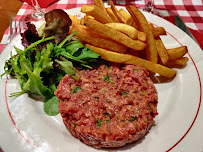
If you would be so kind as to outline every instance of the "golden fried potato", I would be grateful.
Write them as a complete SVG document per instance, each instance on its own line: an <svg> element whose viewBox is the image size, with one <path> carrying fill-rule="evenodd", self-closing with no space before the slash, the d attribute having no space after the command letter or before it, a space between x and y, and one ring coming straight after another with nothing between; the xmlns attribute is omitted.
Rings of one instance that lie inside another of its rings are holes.
<svg viewBox="0 0 203 152"><path fill-rule="evenodd" d="M146 44L138 40L134 40L130 38L126 35L120 32L119 31L107 26L107 25L101 23L95 20L89 18L88 17L85 21L86 26L91 29L97 33L98 33L103 36L109 38L122 44L126 46L135 50L144 50L144 49L146 46Z"/></svg>
<svg viewBox="0 0 203 152"><path fill-rule="evenodd" d="M158 37L162 35L167 35L165 29L162 27L157 27L152 29L152 33L154 37Z"/></svg>
<svg viewBox="0 0 203 152"><path fill-rule="evenodd" d="M156 64L146 60L127 54L123 54L106 50L101 48L99 48L89 44L86 44L85 46L95 52L101 55L101 58L106 60L109 61L119 63L128 64L132 64L140 66L147 69L148 70L155 73L159 73L161 75L169 78L173 77L176 73L176 71L167 67L163 66L159 64Z"/></svg>
<svg viewBox="0 0 203 152"><path fill-rule="evenodd" d="M105 12L101 9L95 5L83 5L81 8L81 12L85 13L87 15L93 16L95 19L96 20L102 23L109 23L113 22L109 16L108 16L106 12Z"/></svg>
<svg viewBox="0 0 203 152"><path fill-rule="evenodd" d="M131 38L133 39L137 39L138 35L138 30L133 27L123 23L106 23L108 24L104 24L119 31L127 35Z"/></svg>
<svg viewBox="0 0 203 152"><path fill-rule="evenodd" d="M103 2L102 0L93 0L96 6L103 10L106 14L107 13Z"/></svg>
<svg viewBox="0 0 203 152"><path fill-rule="evenodd" d="M80 39L85 42L102 48L109 49L109 50L121 53L125 53L127 49L128 48L123 45L117 42L107 38L105 38L93 32L85 26L83 25L75 25L71 26L71 27L69 31L69 33L71 33L75 31L77 32L76 35Z"/></svg>
<svg viewBox="0 0 203 152"><path fill-rule="evenodd" d="M168 65L171 66L183 66L189 61L188 57L180 57L182 58L178 58L170 60L169 59Z"/></svg>
<svg viewBox="0 0 203 152"><path fill-rule="evenodd" d="M158 56L156 47L156 43L154 37L147 21L145 17L139 9L133 6L129 5L125 7L127 8L127 9L131 15L133 19L138 26L138 30L142 31L142 32L146 33L147 39L146 41L147 45L145 51L146 49L146 59L152 62L153 63L158 63Z"/></svg>
<svg viewBox="0 0 203 152"><path fill-rule="evenodd" d="M130 14L122 8L120 9L119 9L118 13L119 11L119 13L126 21L130 18L131 18Z"/></svg>
<svg viewBox="0 0 203 152"><path fill-rule="evenodd" d="M164 64L162 65L166 65L167 61L168 63L169 57L168 52L167 51L161 39L162 38L159 38L155 40L156 42L157 51L162 63Z"/></svg>
<svg viewBox="0 0 203 152"><path fill-rule="evenodd" d="M187 47L186 46L182 46L180 47L169 49L167 49L167 50L169 57L170 61L172 59L180 58L184 56L188 51Z"/></svg>
<svg viewBox="0 0 203 152"><path fill-rule="evenodd" d="M138 29L138 27L134 21L132 17L130 17L126 22L126 24L132 26L137 29Z"/></svg>
<svg viewBox="0 0 203 152"><path fill-rule="evenodd" d="M83 18L80 19L80 24L83 25L85 24L85 19Z"/></svg>
<svg viewBox="0 0 203 152"><path fill-rule="evenodd" d="M118 23L119 23L119 20L117 18L114 14L111 8L106 8L107 13L113 21L113 22Z"/></svg>
<svg viewBox="0 0 203 152"><path fill-rule="evenodd" d="M124 16L121 16L115 6L111 0L110 2L111 8L114 14L121 24L122 23L126 23L126 20L122 17Z"/></svg>
<svg viewBox="0 0 203 152"><path fill-rule="evenodd" d="M71 18L72 24L80 24L80 20L71 15L69 15L70 20Z"/></svg>
<svg viewBox="0 0 203 152"><path fill-rule="evenodd" d="M138 40L143 41L141 42L146 42L146 34L143 32L138 31Z"/></svg>
<svg viewBox="0 0 203 152"><path fill-rule="evenodd" d="M151 23L149 23L149 26L152 31L154 28L155 28L153 24Z"/></svg>

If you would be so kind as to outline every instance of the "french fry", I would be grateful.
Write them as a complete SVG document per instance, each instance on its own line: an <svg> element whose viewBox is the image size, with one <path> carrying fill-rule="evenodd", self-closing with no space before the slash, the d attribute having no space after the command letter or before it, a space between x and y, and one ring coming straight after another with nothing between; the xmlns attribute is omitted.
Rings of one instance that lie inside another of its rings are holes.
<svg viewBox="0 0 203 152"><path fill-rule="evenodd" d="M127 25L130 25L137 29L138 29L138 27L134 21L132 17L130 17L126 22Z"/></svg>
<svg viewBox="0 0 203 152"><path fill-rule="evenodd" d="M110 5L113 12L116 17L119 21L121 23L126 23L126 20L122 17L124 16L121 16L115 6L112 1L110 1Z"/></svg>
<svg viewBox="0 0 203 152"><path fill-rule="evenodd" d="M149 26L152 31L154 28L155 28L153 24L151 23L149 23Z"/></svg>
<svg viewBox="0 0 203 152"><path fill-rule="evenodd" d="M104 4L102 0L94 0L95 5L99 7L101 9L107 14L106 9L105 10Z"/></svg>
<svg viewBox="0 0 203 152"><path fill-rule="evenodd" d="M159 38L155 40L156 42L157 51L162 63L164 64L162 65L166 65L167 61L168 63L169 57L168 53L161 39Z"/></svg>
<svg viewBox="0 0 203 152"><path fill-rule="evenodd" d="M119 10L119 14L122 16L124 16L122 17L126 20L126 24L129 25L130 25L136 28L137 29L138 29L137 25L135 23L129 13L122 8Z"/></svg>
<svg viewBox="0 0 203 152"><path fill-rule="evenodd" d="M94 31L99 34L105 37L109 38L122 44L126 46L135 50L139 50L137 51L143 50L146 46L146 44L138 40L134 40L130 38L126 35L120 32L119 31L107 26L107 25L101 23L95 20L89 18L88 17L85 21L86 26Z"/></svg>
<svg viewBox="0 0 203 152"><path fill-rule="evenodd" d="M118 13L119 11L119 13L126 21L130 18L131 18L130 14L129 14L122 8L120 9L119 9Z"/></svg>
<svg viewBox="0 0 203 152"><path fill-rule="evenodd" d="M89 15L88 16L84 16L84 17L80 19L80 23L81 25L85 25L85 18L90 18L94 19L95 18Z"/></svg>
<svg viewBox="0 0 203 152"><path fill-rule="evenodd" d="M81 12L85 13L87 15L93 16L95 19L102 23L109 23L113 22L109 16L101 9L95 5L83 5L81 8Z"/></svg>
<svg viewBox="0 0 203 152"><path fill-rule="evenodd" d="M153 28L152 31L154 37L158 37L162 35L167 35L165 29L162 27L155 27L157 28Z"/></svg>
<svg viewBox="0 0 203 152"><path fill-rule="evenodd" d="M169 57L170 61L172 59L180 58L184 56L188 51L187 47L186 46L182 46L180 47L179 47L171 49L167 49L167 50Z"/></svg>
<svg viewBox="0 0 203 152"><path fill-rule="evenodd" d="M138 31L138 40L143 41L141 42L146 42L146 34L143 32Z"/></svg>
<svg viewBox="0 0 203 152"><path fill-rule="evenodd" d="M160 37L158 35L155 39L157 51L161 61L163 65L166 65L169 59L169 56L164 44L163 43ZM155 29L154 25L151 23L149 23L149 26L152 31Z"/></svg>
<svg viewBox="0 0 203 152"><path fill-rule="evenodd" d="M155 40L151 30L147 21L145 17L139 9L133 6L127 5L129 6L126 6L127 9L131 15L133 19L138 26L139 30L145 33L146 33L147 39L146 41L147 45L146 50L145 48L146 52L146 59L152 62L153 63L158 63L158 58L156 46Z"/></svg>
<svg viewBox="0 0 203 152"><path fill-rule="evenodd" d="M111 8L106 8L107 13L113 21L113 22L118 23L119 23L119 20L117 18L114 14Z"/></svg>
<svg viewBox="0 0 203 152"><path fill-rule="evenodd" d="M80 20L71 15L69 15L70 20L71 18L72 24L80 24Z"/></svg>
<svg viewBox="0 0 203 152"><path fill-rule="evenodd" d="M89 44L86 44L85 46L95 52L101 55L101 58L106 60L109 61L118 63L131 64L137 65L142 67L150 71L155 73L159 73L161 75L166 77L171 78L176 74L176 71L167 67L163 66L159 64L156 64L151 62L134 56L127 54L123 54L110 51L100 48L94 46Z"/></svg>
<svg viewBox="0 0 203 152"><path fill-rule="evenodd" d="M133 27L123 23L107 23L106 25L119 31L127 35L131 38L133 39L137 39L138 35L138 30Z"/></svg>
<svg viewBox="0 0 203 152"><path fill-rule="evenodd" d="M80 19L80 24L83 25L85 24L85 19L83 18Z"/></svg>
<svg viewBox="0 0 203 152"><path fill-rule="evenodd" d="M117 42L110 39L105 38L93 32L85 26L83 25L74 25L70 27L69 33L71 33L75 31L77 32L76 35L78 37L83 41L87 43L89 43L102 48L109 49L112 51L116 51L121 53L125 53L127 49L128 48L123 45Z"/></svg>
<svg viewBox="0 0 203 152"><path fill-rule="evenodd" d="M169 60L168 65L171 66L183 66L190 60L186 57L181 57L183 58L180 58Z"/></svg>

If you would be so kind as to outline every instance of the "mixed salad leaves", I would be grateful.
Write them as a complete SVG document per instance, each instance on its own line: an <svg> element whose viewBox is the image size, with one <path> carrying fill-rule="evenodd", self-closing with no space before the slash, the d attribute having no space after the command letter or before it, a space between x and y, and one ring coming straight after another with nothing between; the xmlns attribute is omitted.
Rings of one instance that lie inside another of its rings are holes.
<svg viewBox="0 0 203 152"><path fill-rule="evenodd" d="M94 64L95 66L100 55L85 47L79 40L69 41L77 33L74 32L67 36L61 41L57 38L57 42L54 34L50 35L50 31L48 37L44 34L41 39L36 38L37 41L29 41L30 45L24 47L24 51L15 47L17 54L10 53L10 59L6 61L4 69L5 69L5 73L1 75L8 74L18 79L19 83L21 87L22 91L10 94L13 96L17 96L25 93L38 95L44 98L44 110L46 114L53 116L59 114L58 108L59 99L53 94L56 89L59 82L64 76L65 74L69 75L77 81L79 80L80 76L77 71L78 70L83 68L87 68L91 69ZM28 41L24 37L23 42ZM30 36L30 33L32 36L32 32L28 32ZM49 25L53 23L49 23ZM29 25L33 28L33 26Z"/></svg>

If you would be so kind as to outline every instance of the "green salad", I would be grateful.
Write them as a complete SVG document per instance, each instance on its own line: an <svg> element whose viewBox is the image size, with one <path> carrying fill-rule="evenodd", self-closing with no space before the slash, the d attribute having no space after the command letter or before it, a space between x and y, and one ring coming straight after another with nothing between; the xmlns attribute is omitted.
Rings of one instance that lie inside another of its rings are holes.
<svg viewBox="0 0 203 152"><path fill-rule="evenodd" d="M64 76L66 74L70 75L73 78L78 81L80 77L75 67L78 69L83 68L87 68L91 69L96 62L100 55L87 48L79 41L69 41L76 33L75 31L69 35L62 41L58 44L53 41L55 37L54 36L46 37L45 39L45 35L39 40L31 44L23 50L19 49L15 47L17 54L10 53L10 59L6 61L4 69L5 69L5 73L1 75L8 74L18 79L19 83L21 87L22 91L13 93L9 96L17 96L25 93L38 95L44 98L44 109L45 113L51 116L57 115L59 113L58 108L59 99L53 95L56 89L59 82ZM43 47L40 47L39 44L43 44Z"/></svg>

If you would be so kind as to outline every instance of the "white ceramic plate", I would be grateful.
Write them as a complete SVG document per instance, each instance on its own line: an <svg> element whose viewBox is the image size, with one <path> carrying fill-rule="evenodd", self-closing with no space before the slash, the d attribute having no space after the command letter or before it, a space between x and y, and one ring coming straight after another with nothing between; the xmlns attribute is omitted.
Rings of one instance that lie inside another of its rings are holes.
<svg viewBox="0 0 203 152"><path fill-rule="evenodd" d="M148 13L144 13L148 21L149 21L158 26L163 26L167 32L167 36L162 37L167 48L171 48L178 47L185 44L190 52L186 55L189 59L187 66L181 69L177 69L178 72L176 76L173 80L162 83L155 83L158 93L159 100L158 109L159 114L155 119L155 124L147 135L136 143L130 144L121 148L111 149L98 149L101 151L125 151L130 152L134 151L141 152L162 152L166 151L183 152L199 152L203 151L203 122L202 89L203 63L203 52L195 42L187 35L175 26L163 19ZM99 150L82 143L77 139L71 136L65 127L60 116L51 117L45 114L43 110L43 106L42 102L30 98L25 94L16 98L12 98L8 97L10 93L15 92L20 90L18 82L13 79L6 80L6 77L3 77L0 82L0 145L5 152L29 152L33 151L52 152L62 152L66 151L71 152L95 152ZM14 45L21 48L22 48L19 35L14 41L7 46L0 56L0 74L4 72L3 68L5 60L9 58L9 57ZM80 8L77 8L66 11L72 15L77 15L77 17L81 17Z"/></svg>

